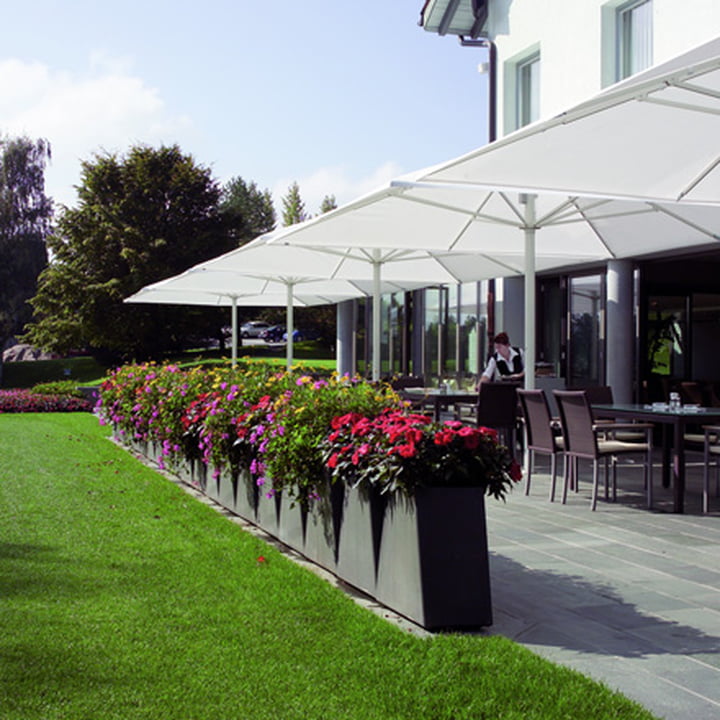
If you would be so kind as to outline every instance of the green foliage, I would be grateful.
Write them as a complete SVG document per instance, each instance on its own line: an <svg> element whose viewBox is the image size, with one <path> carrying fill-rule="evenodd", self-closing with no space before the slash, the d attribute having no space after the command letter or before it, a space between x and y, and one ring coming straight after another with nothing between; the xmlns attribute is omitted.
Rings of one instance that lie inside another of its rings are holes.
<svg viewBox="0 0 720 720"><path fill-rule="evenodd" d="M240 246L266 232L273 230L276 224L276 216L271 194L269 190L260 191L254 182L246 183L240 176L231 180L223 186L220 203L220 211L229 233L235 245Z"/></svg>
<svg viewBox="0 0 720 720"><path fill-rule="evenodd" d="M6 139L0 136L0 259L0 348L9 336L20 333L31 316L31 308L27 302L36 292L38 275L47 264L45 241L50 229L53 205L44 192L44 170L51 153L49 143L45 140L31 140L26 137Z"/></svg>
<svg viewBox="0 0 720 720"><path fill-rule="evenodd" d="M104 351L118 357L146 357L184 346L192 335L217 336L225 318L218 309L123 304L123 299L147 284L175 274L233 248L233 241L225 230L218 206L221 191L208 169L198 166L191 156L183 155L177 146L154 148L136 145L123 158L113 154L96 155L93 161L83 163L78 207L64 210L48 243L54 260L41 275L38 293L32 302L39 319L31 326L25 339L34 345L62 353L74 348L91 348L95 354Z"/></svg>
<svg viewBox="0 0 720 720"><path fill-rule="evenodd" d="M2 386L8 388L30 388L40 383L69 379L73 380L75 384L98 384L107 371L107 366L101 364L94 358L87 356L80 356L71 358L5 363L3 367Z"/></svg>
<svg viewBox="0 0 720 720"><path fill-rule="evenodd" d="M66 396L82 398L84 394L79 389L76 382L71 380L61 380L42 383L37 384L33 386L32 391L37 394L46 395Z"/></svg>
<svg viewBox="0 0 720 720"><path fill-rule="evenodd" d="M556 666L502 637L451 634L421 638L356 605L338 589L288 560L276 549L200 503L108 441L94 416L78 414L0 416L0 585L3 589L0 694L3 720L65 720L69 718L203 720L289 720L329 718L336 720L420 719L589 720L651 720L650 712L572 670Z"/></svg>
<svg viewBox="0 0 720 720"><path fill-rule="evenodd" d="M336 199L334 195L326 195L323 199L321 204L320 211L323 214L337 208L337 204Z"/></svg>
<svg viewBox="0 0 720 720"><path fill-rule="evenodd" d="M288 189L288 193L282 199L283 211L282 215L283 225L288 226L304 221L307 217L304 203L301 198L298 182L293 182Z"/></svg>

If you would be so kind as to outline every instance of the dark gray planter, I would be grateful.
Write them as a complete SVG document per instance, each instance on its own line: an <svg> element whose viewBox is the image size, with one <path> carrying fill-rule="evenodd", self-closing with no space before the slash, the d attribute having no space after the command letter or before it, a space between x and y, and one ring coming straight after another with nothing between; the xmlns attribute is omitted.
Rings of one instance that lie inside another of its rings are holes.
<svg viewBox="0 0 720 720"><path fill-rule="evenodd" d="M258 487L257 523L261 528L274 537L279 538L280 493L277 493L268 498L268 493L271 489L271 483Z"/></svg>
<svg viewBox="0 0 720 720"><path fill-rule="evenodd" d="M285 493L282 493L280 503L280 511L278 531L278 537L285 544L303 554L306 554L305 543L305 537L307 518L307 511Z"/></svg>
<svg viewBox="0 0 720 720"><path fill-rule="evenodd" d="M430 630L471 628L492 625L492 617L484 494L483 488L420 488L411 499L396 495L389 500L383 524L375 598Z"/></svg>
<svg viewBox="0 0 720 720"><path fill-rule="evenodd" d="M320 498L310 502L308 507L305 534L305 549L304 554L313 561L332 572L337 572L338 545L343 509L343 499L345 487L342 483L327 483L320 492Z"/></svg>
<svg viewBox="0 0 720 720"><path fill-rule="evenodd" d="M236 478L236 486L234 511L241 517L251 522L255 523L257 519L258 489L248 470L242 468Z"/></svg>
<svg viewBox="0 0 720 720"><path fill-rule="evenodd" d="M237 475L232 472L230 468L224 468L220 473L219 477L218 498L217 502L223 507L234 513L236 504Z"/></svg>
<svg viewBox="0 0 720 720"><path fill-rule="evenodd" d="M219 503L220 495L220 477L215 475L215 469L211 467L207 467L206 472L206 480L204 488L205 494L214 501Z"/></svg>
<svg viewBox="0 0 720 720"><path fill-rule="evenodd" d="M371 595L375 595L382 529L387 501L387 497L381 494L374 488L360 488L346 487L344 496L342 518L338 543L337 574L345 581Z"/></svg>

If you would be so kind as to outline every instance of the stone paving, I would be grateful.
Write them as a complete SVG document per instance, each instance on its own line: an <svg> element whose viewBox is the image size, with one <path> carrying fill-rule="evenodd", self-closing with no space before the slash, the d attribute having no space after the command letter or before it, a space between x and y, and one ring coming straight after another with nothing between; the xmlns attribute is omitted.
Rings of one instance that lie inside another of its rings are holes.
<svg viewBox="0 0 720 720"><path fill-rule="evenodd" d="M720 498L711 497L711 514L700 514L700 470L689 468L685 515L673 515L671 492L655 482L656 502L653 511L645 509L641 467L624 467L619 474L619 495L617 503L599 501L596 513L590 510L590 468L582 470L579 493L570 493L567 505L548 502L549 476L534 473L530 497L518 487L506 503L487 502L494 624L486 633L507 636L549 659L578 670L615 688L664 718L702 720L720 719ZM655 479L661 475L656 464Z"/></svg>

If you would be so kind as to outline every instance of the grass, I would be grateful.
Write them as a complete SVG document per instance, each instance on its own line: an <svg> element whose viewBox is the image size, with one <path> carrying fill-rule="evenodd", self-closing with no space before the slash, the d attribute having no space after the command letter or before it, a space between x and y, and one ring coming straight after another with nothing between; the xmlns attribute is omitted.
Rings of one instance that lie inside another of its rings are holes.
<svg viewBox="0 0 720 720"><path fill-rule="evenodd" d="M3 363L1 388L30 388L39 383L67 380L74 380L78 386L90 386L99 384L110 369L89 356L81 356L62 359ZM306 342L294 344L294 362L312 368L333 370L336 366L336 359L316 342ZM168 358L168 361L177 362L184 367L199 365L225 364L230 362L230 350L193 350ZM238 356L242 358L247 357L284 367L286 362L285 350L272 350L262 345L242 347L238 349Z"/></svg>
<svg viewBox="0 0 720 720"><path fill-rule="evenodd" d="M348 597L180 489L110 442L94 417L87 414L0 415L0 580L2 628L0 635L0 715L4 720L105 719L333 719L563 719L652 718L641 707L572 671L554 666L504 638L448 634L424 639L395 627L352 602Z"/></svg>

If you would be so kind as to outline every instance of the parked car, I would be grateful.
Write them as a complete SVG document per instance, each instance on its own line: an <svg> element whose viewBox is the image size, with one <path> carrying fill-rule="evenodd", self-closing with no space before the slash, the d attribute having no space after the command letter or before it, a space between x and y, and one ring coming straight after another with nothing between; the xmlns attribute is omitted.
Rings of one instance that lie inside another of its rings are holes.
<svg viewBox="0 0 720 720"><path fill-rule="evenodd" d="M262 332L266 330L270 327L270 323L262 321L250 321L241 325L241 338L259 338Z"/></svg>
<svg viewBox="0 0 720 720"><path fill-rule="evenodd" d="M293 331L293 342L299 342L311 340L316 340L321 338L321 333L313 328L295 328ZM287 332L284 332L283 336L283 340L287 342Z"/></svg>
<svg viewBox="0 0 720 720"><path fill-rule="evenodd" d="M272 325L261 333L260 337L268 343L276 343L283 342L284 337L286 334L286 329L285 325Z"/></svg>

